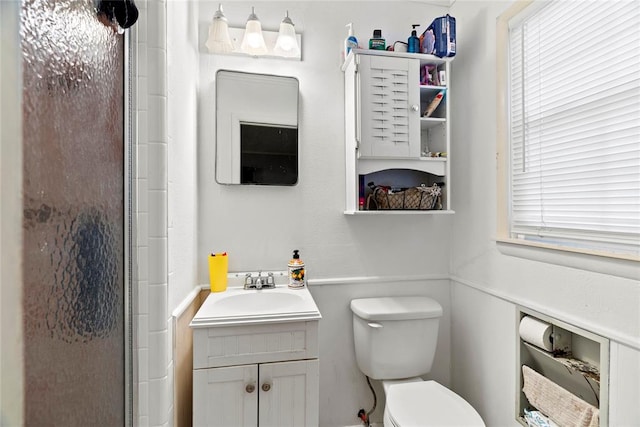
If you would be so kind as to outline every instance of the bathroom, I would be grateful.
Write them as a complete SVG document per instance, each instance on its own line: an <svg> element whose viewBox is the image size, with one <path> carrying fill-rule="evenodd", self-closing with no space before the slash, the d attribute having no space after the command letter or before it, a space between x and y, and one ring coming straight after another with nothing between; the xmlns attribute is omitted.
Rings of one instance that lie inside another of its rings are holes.
<svg viewBox="0 0 640 427"><path fill-rule="evenodd" d="M429 376L460 394L478 411L487 426L515 426L516 388L517 306L523 306L610 339L609 394L609 426L640 426L640 289L637 263L575 254L561 257L543 252L530 256L508 253L496 242L499 197L496 166L496 19L513 2L503 1L273 2L229 2L222 5L231 26L242 27L253 5L265 28L275 30L287 10L302 38L302 61L208 54L204 45L207 28L218 1L139 1L140 19L131 30L134 46L137 142L137 305L134 309L137 342L133 345L137 366L134 425L178 425L184 409L175 407L174 393L186 374L177 372L175 316L208 281L206 255L214 251L227 251L230 271L285 270L293 248L300 249L308 271L309 288L322 314L319 336L320 384L320 426L358 425L357 410L372 407L372 395L354 359L350 301L361 297L420 295L436 299L444 309L434 364ZM355 216L344 215L344 96L341 52L349 21L362 45L370 38L373 28L382 28L386 41L407 39L413 23L425 26L434 18L448 13L458 20L458 52L452 64L452 118L451 215ZM300 85L299 129L300 159L298 185L287 187L217 185L215 178L215 72L222 69L297 77ZM11 251L5 238L13 217L6 215L5 192L11 189L14 167L7 156L19 148L6 144L2 133L3 237L2 256ZM8 420L20 420L20 414L5 408L8 384L19 379L6 377L6 361L20 367L20 354L3 355L2 411ZM8 328L5 317L20 300L19 291L7 290L2 272L3 351ZM12 41L3 34L3 133L7 128L4 85L5 47ZM382 421L380 407L371 419ZM3 31L8 16L2 11Z"/></svg>

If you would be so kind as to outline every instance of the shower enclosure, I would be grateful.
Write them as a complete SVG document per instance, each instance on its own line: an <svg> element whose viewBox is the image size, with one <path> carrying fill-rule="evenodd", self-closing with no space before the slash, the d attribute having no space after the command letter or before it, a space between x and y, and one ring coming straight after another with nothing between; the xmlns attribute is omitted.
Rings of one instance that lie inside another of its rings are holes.
<svg viewBox="0 0 640 427"><path fill-rule="evenodd" d="M23 172L22 189L22 298L24 355L24 425L106 426L131 424L132 416L131 250L131 142L127 132L128 112L127 37L98 20L93 0L23 0L20 21L23 90L22 95Z"/></svg>

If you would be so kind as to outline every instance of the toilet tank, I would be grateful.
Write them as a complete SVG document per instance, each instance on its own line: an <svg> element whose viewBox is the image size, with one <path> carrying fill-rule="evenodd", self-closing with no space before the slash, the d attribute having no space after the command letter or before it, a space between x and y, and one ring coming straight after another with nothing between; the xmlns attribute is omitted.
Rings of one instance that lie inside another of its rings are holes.
<svg viewBox="0 0 640 427"><path fill-rule="evenodd" d="M435 353L437 341L439 320L442 315L442 306L432 298L412 296L413 297L389 297L356 299L351 301L350 307L353 313L353 325L356 360L361 371L370 378L381 380L406 378L423 375L430 371Z"/></svg>

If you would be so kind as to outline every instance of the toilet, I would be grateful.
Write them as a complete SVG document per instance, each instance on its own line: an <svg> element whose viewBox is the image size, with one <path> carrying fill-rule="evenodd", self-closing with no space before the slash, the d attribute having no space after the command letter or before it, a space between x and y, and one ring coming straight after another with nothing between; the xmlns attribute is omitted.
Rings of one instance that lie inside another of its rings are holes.
<svg viewBox="0 0 640 427"><path fill-rule="evenodd" d="M385 397L384 427L437 427L451 426L460 427L485 427L484 422L474 408L461 397L435 381L423 381L419 376L429 372L434 358L437 341L439 320L443 312L441 305L430 297L402 297L365 298L352 300L350 306L353 313L353 325L356 360L359 368L369 378L382 381Z"/></svg>

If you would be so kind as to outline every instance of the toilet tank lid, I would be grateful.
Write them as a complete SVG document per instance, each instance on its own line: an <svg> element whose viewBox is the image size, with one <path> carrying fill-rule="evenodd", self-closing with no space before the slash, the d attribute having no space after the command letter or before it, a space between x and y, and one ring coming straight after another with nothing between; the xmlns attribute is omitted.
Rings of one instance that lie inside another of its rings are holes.
<svg viewBox="0 0 640 427"><path fill-rule="evenodd" d="M355 299L351 301L350 307L354 314L365 320L379 321L386 320L404 320L434 318L441 317L443 312L442 307L438 302L428 297L412 296L406 297L389 297L371 298Z"/></svg>

